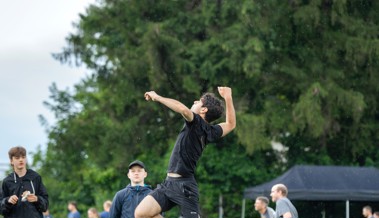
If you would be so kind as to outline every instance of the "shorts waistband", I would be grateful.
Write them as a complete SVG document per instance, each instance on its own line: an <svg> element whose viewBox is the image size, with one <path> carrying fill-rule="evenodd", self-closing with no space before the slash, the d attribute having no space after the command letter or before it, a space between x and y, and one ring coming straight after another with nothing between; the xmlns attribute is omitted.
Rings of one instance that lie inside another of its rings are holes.
<svg viewBox="0 0 379 218"><path fill-rule="evenodd" d="M167 176L166 179L168 181L196 181L194 177L195 176L185 177L173 177Z"/></svg>

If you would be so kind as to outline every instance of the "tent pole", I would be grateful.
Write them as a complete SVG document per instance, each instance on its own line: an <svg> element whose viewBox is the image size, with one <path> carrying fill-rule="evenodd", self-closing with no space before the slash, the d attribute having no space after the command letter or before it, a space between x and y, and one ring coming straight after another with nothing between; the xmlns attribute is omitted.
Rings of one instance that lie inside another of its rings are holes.
<svg viewBox="0 0 379 218"><path fill-rule="evenodd" d="M219 218L223 218L223 198L222 194L219 194Z"/></svg>
<svg viewBox="0 0 379 218"><path fill-rule="evenodd" d="M241 214L241 218L245 218L245 207L246 199L244 198L242 202L242 209Z"/></svg>
<svg viewBox="0 0 379 218"><path fill-rule="evenodd" d="M349 200L347 200L346 203L346 218L347 218L351 217L349 215Z"/></svg>

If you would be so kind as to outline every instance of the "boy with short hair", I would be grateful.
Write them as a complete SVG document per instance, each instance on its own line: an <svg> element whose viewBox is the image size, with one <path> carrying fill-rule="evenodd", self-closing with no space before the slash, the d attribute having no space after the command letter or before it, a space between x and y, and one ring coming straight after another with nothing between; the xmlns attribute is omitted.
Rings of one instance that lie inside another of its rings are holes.
<svg viewBox="0 0 379 218"><path fill-rule="evenodd" d="M12 217L25 218L41 218L43 214L48 208L49 201L48 200L48 194L40 176L37 172L27 168L26 148L19 146L17 146L10 149L8 153L11 164L13 168L13 172L8 175L3 181L2 185L1 206L1 212L4 216L4 218Z"/></svg>

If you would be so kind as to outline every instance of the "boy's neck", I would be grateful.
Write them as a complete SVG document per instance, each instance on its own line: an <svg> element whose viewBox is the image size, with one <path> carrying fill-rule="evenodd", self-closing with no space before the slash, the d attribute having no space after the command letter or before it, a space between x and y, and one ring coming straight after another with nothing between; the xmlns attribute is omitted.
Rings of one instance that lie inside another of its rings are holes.
<svg viewBox="0 0 379 218"><path fill-rule="evenodd" d="M23 177L26 173L27 172L26 168L21 168L23 169L14 169L15 173L20 177Z"/></svg>
<svg viewBox="0 0 379 218"><path fill-rule="evenodd" d="M144 186L144 183L135 183L131 182L131 185L132 187L137 186Z"/></svg>
<svg viewBox="0 0 379 218"><path fill-rule="evenodd" d="M266 212L267 208L263 208L259 211L260 213L261 214L267 213Z"/></svg>

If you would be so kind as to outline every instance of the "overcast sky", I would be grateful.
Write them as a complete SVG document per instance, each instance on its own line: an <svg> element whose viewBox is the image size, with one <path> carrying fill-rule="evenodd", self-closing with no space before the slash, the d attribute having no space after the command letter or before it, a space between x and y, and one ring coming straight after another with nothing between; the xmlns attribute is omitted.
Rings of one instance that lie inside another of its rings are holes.
<svg viewBox="0 0 379 218"><path fill-rule="evenodd" d="M58 1L52 0L0 0L0 108L0 171L8 167L9 160L7 152L11 146L23 145L30 152L34 152L39 144L42 149L46 149L47 136L37 117L40 114L46 117L50 124L54 123L53 114L43 105L43 101L49 100L49 87L54 81L60 89L71 88L89 73L85 68L77 68L64 65L52 58L51 54L59 52L67 45L65 38L69 33L75 31L71 23L79 21L79 13L85 13L85 9L96 0L62 0ZM0 178L4 177L1 171Z"/></svg>

